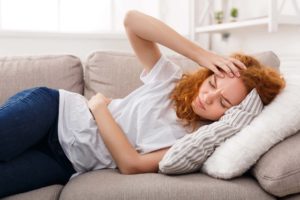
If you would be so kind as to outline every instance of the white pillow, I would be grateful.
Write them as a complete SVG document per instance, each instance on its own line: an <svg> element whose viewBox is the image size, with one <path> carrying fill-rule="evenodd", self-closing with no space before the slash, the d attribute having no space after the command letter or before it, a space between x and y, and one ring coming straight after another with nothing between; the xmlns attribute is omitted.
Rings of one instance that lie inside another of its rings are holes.
<svg viewBox="0 0 300 200"><path fill-rule="evenodd" d="M206 173L211 176L218 178L229 179L243 174L247 170L267 151L274 145L285 138L294 134L300 129L300 76L294 75L285 76L286 86L283 90L269 105L265 106L261 114L257 117L246 127L238 133L226 141L216 149L212 155L205 162L202 167L202 172Z"/></svg>
<svg viewBox="0 0 300 200"><path fill-rule="evenodd" d="M203 126L193 133L186 135L180 139L168 150L159 164L159 172L167 174L179 174L192 172L200 169L202 164L214 150L218 146L226 139L239 131L253 120L253 118L261 112L263 107L263 104L256 90L254 88L240 104L229 109L225 113L219 120L209 125Z"/></svg>

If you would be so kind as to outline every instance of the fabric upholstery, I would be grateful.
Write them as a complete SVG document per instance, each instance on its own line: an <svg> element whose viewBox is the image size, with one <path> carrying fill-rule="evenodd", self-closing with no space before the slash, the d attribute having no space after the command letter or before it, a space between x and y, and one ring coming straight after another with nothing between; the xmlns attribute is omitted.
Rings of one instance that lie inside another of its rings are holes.
<svg viewBox="0 0 300 200"><path fill-rule="evenodd" d="M265 52L261 52L252 54L252 56L253 56L261 63L268 66L272 67L278 71L279 71L280 61L277 55L272 51L263 51Z"/></svg>
<svg viewBox="0 0 300 200"><path fill-rule="evenodd" d="M142 71L143 67L135 55L131 53L119 52L103 52L99 51L90 55L87 59L85 70L85 95L88 99L92 96L98 92L100 92L109 97L114 98L122 98L129 94L133 90L142 85L142 83L139 78L139 76ZM166 56L174 62L180 66L183 66L187 71L191 71L196 70L198 66L194 61L188 60L182 56Z"/></svg>
<svg viewBox="0 0 300 200"><path fill-rule="evenodd" d="M85 63L85 73L84 77L85 83L85 91L84 93L85 97L89 99L98 92L102 93L108 97L115 98L122 98L141 85L143 83L139 80L139 76L143 68L142 64L138 61L137 57L133 53L110 51L97 51L89 55ZM187 58L181 55L168 55L167 57L175 63L182 67L185 72L192 72L196 70L200 67L198 64ZM264 64L272 66L278 68L280 64L278 57L271 51L264 52L258 53L252 55Z"/></svg>
<svg viewBox="0 0 300 200"><path fill-rule="evenodd" d="M63 188L63 186L61 185L53 185L49 186L41 188L27 192L22 193L3 198L0 200L42 200L55 200L59 199L60 194Z"/></svg>
<svg viewBox="0 0 300 200"><path fill-rule="evenodd" d="M98 170L86 173L71 180L65 187L61 194L60 200L79 200L83 199L88 200L100 199L111 200L121 199L126 200L138 200L142 199L153 200L163 200L167 199L178 200L197 200L201 199L218 200L230 200L253 199L265 200L274 198L263 191L258 185L255 180L250 177L241 177L234 180L226 181L215 179L203 174L198 173L181 176L169 176L153 173L130 175L119 174L118 170L110 169L105 169L103 170Z"/></svg>
<svg viewBox="0 0 300 200"><path fill-rule="evenodd" d="M279 199L283 200L300 200L300 194L298 193L299 194L289 195L285 197Z"/></svg>
<svg viewBox="0 0 300 200"><path fill-rule="evenodd" d="M300 131L295 135L290 137L275 146L262 157L255 166L252 171L254 175L259 182L262 187L268 192L276 196L282 197L291 194L299 193L300 191L300 142Z"/></svg>
<svg viewBox="0 0 300 200"><path fill-rule="evenodd" d="M280 63L280 61L278 57L274 52L270 51L264 51L266 52L261 52L252 54L252 56L253 56L261 63L268 66L272 67L277 70L279 71Z"/></svg>
<svg viewBox="0 0 300 200"><path fill-rule="evenodd" d="M30 56L8 57L4 57L0 58L0 89L1 93L0 98L0 105L5 102L8 98L16 93L21 90L37 86L46 86L57 89L60 88L83 94L83 69L80 61L77 57L69 55L47 55L43 56Z"/></svg>

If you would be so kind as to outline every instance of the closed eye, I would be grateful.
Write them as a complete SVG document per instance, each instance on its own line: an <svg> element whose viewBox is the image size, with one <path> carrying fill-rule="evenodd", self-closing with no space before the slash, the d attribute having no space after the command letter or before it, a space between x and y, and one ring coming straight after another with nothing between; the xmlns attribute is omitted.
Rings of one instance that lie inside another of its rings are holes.
<svg viewBox="0 0 300 200"><path fill-rule="evenodd" d="M227 106L223 103L226 102L221 96L220 98L220 102L219 100L220 105L224 108L227 108ZM215 83L213 85L212 79L214 78L212 78L209 80L209 84L211 87L216 89L216 80L214 76Z"/></svg>
<svg viewBox="0 0 300 200"><path fill-rule="evenodd" d="M227 108L227 106L225 106L224 102L223 104L223 100L224 99L220 98L220 104L223 108Z"/></svg>
<svg viewBox="0 0 300 200"><path fill-rule="evenodd" d="M210 86L214 88L215 88L215 87L211 81L210 79L209 84Z"/></svg>

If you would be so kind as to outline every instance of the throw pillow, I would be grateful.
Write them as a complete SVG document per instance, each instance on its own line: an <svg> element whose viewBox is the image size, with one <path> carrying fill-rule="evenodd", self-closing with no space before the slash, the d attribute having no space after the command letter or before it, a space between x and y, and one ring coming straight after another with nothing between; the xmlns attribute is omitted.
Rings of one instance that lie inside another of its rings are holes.
<svg viewBox="0 0 300 200"><path fill-rule="evenodd" d="M163 158L159 163L159 173L170 174L180 174L193 172L200 169L202 164L214 150L218 146L226 139L238 132L252 121L254 117L260 113L263 107L263 104L255 88L253 89L241 103L228 109L222 117L217 121L211 124L203 126L193 133L186 135L177 141L166 153Z"/></svg>
<svg viewBox="0 0 300 200"><path fill-rule="evenodd" d="M214 177L228 179L241 175L246 171L266 152L274 145L287 137L296 133L300 128L300 108L299 104L300 100L300 90L299 75L294 75L286 76L285 74L286 86L284 89L269 105L265 106L262 112L258 117L254 119L252 123L218 147L215 151L206 161L203 165L202 170L205 173Z"/></svg>

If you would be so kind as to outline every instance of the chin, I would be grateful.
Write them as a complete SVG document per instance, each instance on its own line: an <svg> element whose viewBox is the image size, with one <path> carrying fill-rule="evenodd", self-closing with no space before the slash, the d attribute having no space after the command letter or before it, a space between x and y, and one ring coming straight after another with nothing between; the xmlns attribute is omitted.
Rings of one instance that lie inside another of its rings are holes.
<svg viewBox="0 0 300 200"><path fill-rule="evenodd" d="M200 121L213 121L207 117L203 116L198 113L197 115L198 115Z"/></svg>
<svg viewBox="0 0 300 200"><path fill-rule="evenodd" d="M217 121L215 119L207 118L201 118L201 120L206 121L212 122Z"/></svg>
<svg viewBox="0 0 300 200"><path fill-rule="evenodd" d="M212 122L216 121L220 119L220 117L218 118L216 117L202 116L199 115L200 119L204 121L208 121Z"/></svg>

